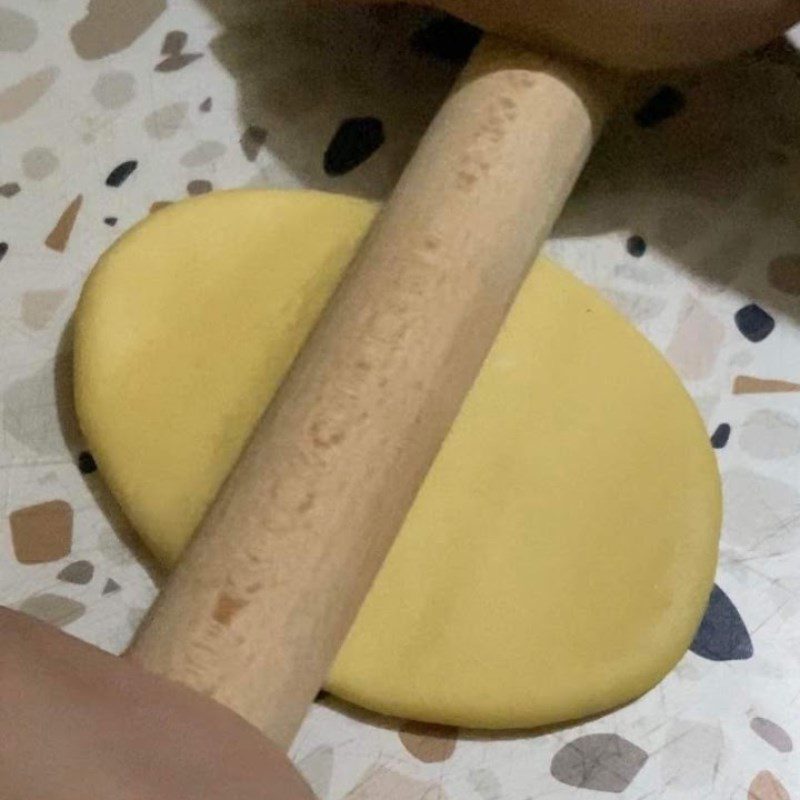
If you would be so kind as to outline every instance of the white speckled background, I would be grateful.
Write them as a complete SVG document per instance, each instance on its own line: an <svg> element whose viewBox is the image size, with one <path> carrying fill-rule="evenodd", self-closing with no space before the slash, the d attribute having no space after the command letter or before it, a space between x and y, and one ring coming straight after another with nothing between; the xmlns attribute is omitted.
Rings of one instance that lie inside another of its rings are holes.
<svg viewBox="0 0 800 800"><path fill-rule="evenodd" d="M787 42L696 76L665 76L638 88L608 130L548 249L605 294L667 355L697 401L716 445L727 494L718 587L702 640L656 690L616 713L553 733L509 738L409 727L326 702L312 710L293 753L321 798L371 800L517 800L619 793L628 798L800 798L800 611L800 58ZM428 18L419 12L319 9L271 0L0 0L0 479L0 601L36 614L114 652L122 649L157 589L144 556L135 550L96 473L83 475L77 466L82 448L69 408L68 323L85 276L102 250L157 203L214 187L307 185L383 198L459 67L416 45ZM345 118L380 119L386 143L343 176L325 175L322 156ZM659 96L667 118L645 128L636 123L633 112L666 83L675 89ZM113 168L132 160L137 168L116 188L105 183Z"/></svg>

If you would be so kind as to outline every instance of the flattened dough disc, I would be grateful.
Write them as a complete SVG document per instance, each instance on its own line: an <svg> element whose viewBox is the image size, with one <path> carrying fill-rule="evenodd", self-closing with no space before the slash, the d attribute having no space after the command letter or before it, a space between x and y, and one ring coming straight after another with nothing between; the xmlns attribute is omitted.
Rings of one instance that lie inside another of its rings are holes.
<svg viewBox="0 0 800 800"><path fill-rule="evenodd" d="M532 727L580 717L617 706L653 687L683 655L699 623L712 585L720 522L720 491L715 461L702 422L681 384L656 351L592 290L558 267L544 261L537 262L426 480L327 682L331 692L374 710L408 718L482 728ZM127 234L103 257L87 283L76 318L76 398L81 424L104 477L146 543L165 565L174 563L335 286L376 209L364 201L310 192L243 191L202 196L157 212Z"/></svg>

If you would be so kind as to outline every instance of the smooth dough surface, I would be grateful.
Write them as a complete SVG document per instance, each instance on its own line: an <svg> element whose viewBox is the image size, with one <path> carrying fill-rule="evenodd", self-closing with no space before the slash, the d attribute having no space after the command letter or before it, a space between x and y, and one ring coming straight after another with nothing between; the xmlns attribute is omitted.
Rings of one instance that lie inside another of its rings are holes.
<svg viewBox="0 0 800 800"><path fill-rule="evenodd" d="M720 480L704 426L678 379L652 346L591 289L544 259L534 266L332 670L327 689L367 708L401 717L480 728L528 728L594 714L633 699L656 684L685 652L701 619L712 586L720 523ZM75 325L76 400L82 427L106 481L149 547L166 566L175 561L292 361L375 213L374 205L355 199L309 192L242 191L206 195L160 210L128 233L100 260L83 293Z"/></svg>

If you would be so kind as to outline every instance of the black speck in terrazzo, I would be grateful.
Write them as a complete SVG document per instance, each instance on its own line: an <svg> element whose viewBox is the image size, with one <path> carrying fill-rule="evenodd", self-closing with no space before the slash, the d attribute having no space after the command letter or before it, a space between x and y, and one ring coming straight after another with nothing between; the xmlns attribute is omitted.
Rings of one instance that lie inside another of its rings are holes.
<svg viewBox="0 0 800 800"><path fill-rule="evenodd" d="M374 117L363 117L361 118L351 118L343 121L331 141L324 155L324 171L331 176L340 176L349 172L364 162L379 149L385 140L383 124L380 120Z"/></svg>
<svg viewBox="0 0 800 800"><path fill-rule="evenodd" d="M0 196L7 198L11 198L17 195L21 190L21 188L19 184L15 182L11 182L0 185Z"/></svg>
<svg viewBox="0 0 800 800"><path fill-rule="evenodd" d="M773 317L756 304L750 304L738 310L735 315L735 322L737 327L744 337L754 343L761 342L771 334L775 327L775 321Z"/></svg>
<svg viewBox="0 0 800 800"><path fill-rule="evenodd" d="M104 596L118 592L121 590L121 586L113 579L109 578L106 582L102 592L103 597Z"/></svg>
<svg viewBox="0 0 800 800"><path fill-rule="evenodd" d="M91 453L87 451L80 452L78 459L78 468L82 474L91 474L97 471L97 465Z"/></svg>
<svg viewBox="0 0 800 800"><path fill-rule="evenodd" d="M714 585L709 600L708 606L700 626L690 647L691 652L711 661L723 661L746 660L752 657L754 652L751 638L744 622L735 605L719 586Z"/></svg>
<svg viewBox="0 0 800 800"><path fill-rule="evenodd" d="M107 225L113 227L117 224L118 220L118 218L117 217L109 216L110 217L105 217L103 221Z"/></svg>
<svg viewBox="0 0 800 800"><path fill-rule="evenodd" d="M253 162L255 161L261 148L267 140L267 132L262 126L252 125L245 130L240 139L240 144L243 152L248 161Z"/></svg>
<svg viewBox="0 0 800 800"><path fill-rule="evenodd" d="M626 243L626 249L629 255L636 258L641 258L646 252L647 248L647 244L643 237L639 235L634 235L629 237Z"/></svg>
<svg viewBox="0 0 800 800"><path fill-rule="evenodd" d="M716 429L710 438L710 441L713 448L717 449L721 449L725 447L729 440L731 432L731 426L726 423L721 423Z"/></svg>
<svg viewBox="0 0 800 800"><path fill-rule="evenodd" d="M9 249L9 245L5 242L0 242L0 262L4 257Z"/></svg>
<svg viewBox="0 0 800 800"><path fill-rule="evenodd" d="M128 160L118 165L107 177L106 182L106 186L117 188L123 184L137 168L138 164L137 160Z"/></svg>
<svg viewBox="0 0 800 800"><path fill-rule="evenodd" d="M412 36L411 45L416 50L443 60L457 63L466 61L482 37L482 31L478 28L451 16L447 15L429 22Z"/></svg>
<svg viewBox="0 0 800 800"><path fill-rule="evenodd" d="M686 99L682 92L672 86L664 85L634 114L634 118L639 127L650 128L658 125L681 112L686 107Z"/></svg>
<svg viewBox="0 0 800 800"><path fill-rule="evenodd" d="M211 97L207 97L199 106L199 110L204 113L210 112L212 109L213 101Z"/></svg>

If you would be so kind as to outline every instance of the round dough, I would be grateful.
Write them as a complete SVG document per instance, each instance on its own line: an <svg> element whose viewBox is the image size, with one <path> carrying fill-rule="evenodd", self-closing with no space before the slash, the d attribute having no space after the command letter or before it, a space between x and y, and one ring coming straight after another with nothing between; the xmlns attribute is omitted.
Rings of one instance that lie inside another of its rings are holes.
<svg viewBox="0 0 800 800"><path fill-rule="evenodd" d="M714 578L721 513L718 472L703 424L680 382L653 347L595 293L562 269L542 260L534 266L400 533L334 667L326 688L341 697L377 711L408 718L480 728L526 728L573 719L615 707L643 693L660 680L684 653L702 617ZM101 260L87 283L78 311L75 343L76 397L80 420L103 476L150 548L166 566L175 561L312 326L376 210L361 200L309 192L242 191L206 195L161 210L125 235Z"/></svg>

